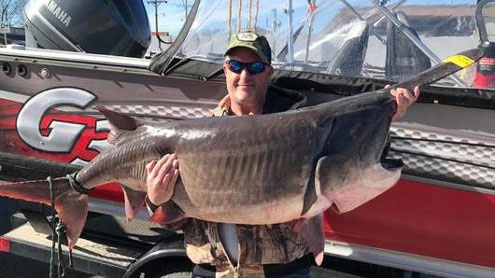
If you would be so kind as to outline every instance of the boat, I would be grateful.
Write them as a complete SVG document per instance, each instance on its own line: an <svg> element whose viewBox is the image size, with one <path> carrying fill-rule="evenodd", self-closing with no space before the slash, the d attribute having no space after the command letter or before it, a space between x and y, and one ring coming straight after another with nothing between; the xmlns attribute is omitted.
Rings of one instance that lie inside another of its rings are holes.
<svg viewBox="0 0 495 278"><path fill-rule="evenodd" d="M418 1L339 0L317 1L196 1L190 6L187 20L172 44L165 50L150 57L145 55L150 38L148 29L134 37L123 32L121 44L129 47L99 46L107 41L103 32L93 37L77 37L85 30L76 28L78 22L87 22L86 28L98 23L97 18L85 19L68 12L82 5L76 0L29 1L26 7L26 46L8 45L0 49L0 180L36 179L62 175L76 170L109 146L105 140L109 129L108 123L95 108L97 104L135 117L157 121L169 121L209 116L211 110L226 93L222 68L224 50L230 35L240 30L255 30L267 37L272 46L274 73L272 85L300 91L307 96L307 106L373 90L408 79L454 54L471 48L482 47L486 50L484 61L424 88L419 99L402 119L392 124L389 157L403 160L405 165L401 179L393 188L351 212L340 214L330 209L325 214L325 254L375 265L446 277L491 277L495 270L495 218L495 92L489 83L495 72L491 29L495 13L495 1ZM121 189L115 184L108 184L91 191L90 211L105 214L123 214ZM110 0L118 8L133 15L132 19L144 18L142 14L135 15L130 0L119 6ZM85 1L100 6L104 1Z"/></svg>

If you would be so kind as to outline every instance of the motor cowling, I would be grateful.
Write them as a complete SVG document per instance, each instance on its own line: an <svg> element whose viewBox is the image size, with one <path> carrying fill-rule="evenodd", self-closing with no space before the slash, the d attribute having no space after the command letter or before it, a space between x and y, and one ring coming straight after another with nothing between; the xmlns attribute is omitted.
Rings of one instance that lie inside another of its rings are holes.
<svg viewBox="0 0 495 278"><path fill-rule="evenodd" d="M114 55L132 57L143 57L151 41L151 34L146 10L142 1L125 0L31 0L26 5L24 11L26 27L26 46L31 47Z"/></svg>

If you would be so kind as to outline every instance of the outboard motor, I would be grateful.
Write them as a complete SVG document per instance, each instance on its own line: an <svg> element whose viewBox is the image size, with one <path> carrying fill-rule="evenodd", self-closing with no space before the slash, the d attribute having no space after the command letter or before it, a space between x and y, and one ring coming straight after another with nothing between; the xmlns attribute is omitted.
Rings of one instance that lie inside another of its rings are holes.
<svg viewBox="0 0 495 278"><path fill-rule="evenodd" d="M24 11L26 27L26 47L32 47L103 54L133 57L144 57L151 40L151 34L147 14L143 2L134 0L30 0L26 5Z"/></svg>

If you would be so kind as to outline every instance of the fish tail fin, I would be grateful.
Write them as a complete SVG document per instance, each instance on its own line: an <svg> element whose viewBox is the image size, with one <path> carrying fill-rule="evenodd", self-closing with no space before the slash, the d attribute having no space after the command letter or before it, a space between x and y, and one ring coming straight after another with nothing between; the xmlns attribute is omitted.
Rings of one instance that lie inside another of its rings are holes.
<svg viewBox="0 0 495 278"><path fill-rule="evenodd" d="M70 187L67 177L61 177L52 179L52 194L50 191L50 182L46 180L42 180L15 182L0 182L0 196L26 201L42 203L51 207L52 201L51 195L53 195L53 199L55 207L60 219L60 223L66 226L66 235L68 240L68 244L71 249L74 246L81 233L85 223L88 210L88 195L80 193Z"/></svg>

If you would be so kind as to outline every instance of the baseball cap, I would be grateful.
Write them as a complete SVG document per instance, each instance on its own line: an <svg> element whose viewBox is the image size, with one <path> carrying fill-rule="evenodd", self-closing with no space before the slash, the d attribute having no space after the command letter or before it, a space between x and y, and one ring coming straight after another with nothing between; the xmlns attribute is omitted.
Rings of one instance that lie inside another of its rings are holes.
<svg viewBox="0 0 495 278"><path fill-rule="evenodd" d="M243 47L251 49L260 57L262 61L268 64L271 64L271 49L269 44L265 36L263 36L251 31L245 31L231 35L230 41L224 56L228 55L231 50L238 47Z"/></svg>

